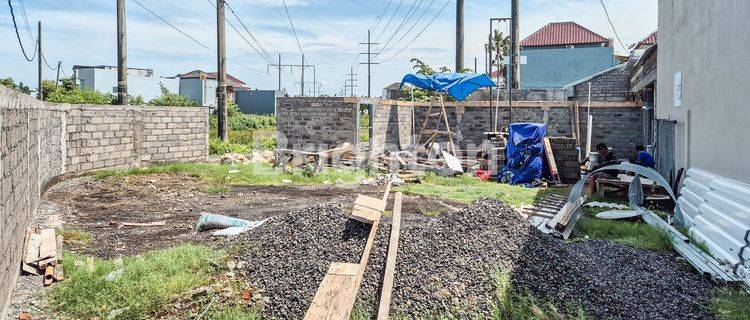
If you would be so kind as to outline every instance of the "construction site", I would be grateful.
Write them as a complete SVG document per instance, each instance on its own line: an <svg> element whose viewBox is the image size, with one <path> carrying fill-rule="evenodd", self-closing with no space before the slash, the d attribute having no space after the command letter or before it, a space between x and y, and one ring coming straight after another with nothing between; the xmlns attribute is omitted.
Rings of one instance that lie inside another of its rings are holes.
<svg viewBox="0 0 750 320"><path fill-rule="evenodd" d="M518 34L519 0L512 0L511 18L491 18L485 74L463 68L463 0L456 4L456 72L432 70L420 61L378 97L368 95L354 96L354 80L346 80L352 95L305 94L305 57L299 66L276 63L281 88L282 67L302 70L300 95L273 95L273 114L251 115L240 104L242 89L227 90L227 72L220 52L218 74L198 72L178 79L217 80L217 105L132 103L126 87L131 70L120 64L112 105L49 100L62 89L42 90L42 58L36 97L11 81L0 86L0 319L709 319L750 319L750 177L742 160L750 148L743 136L750 120L740 85L750 78L733 66L747 50L750 6L743 1L659 1L658 30L631 45L627 55L613 55L612 41L573 22L551 22L522 40ZM493 49L493 22L511 26L508 49ZM83 91L84 66L75 66L70 92ZM603 52L606 61L594 71L582 68ZM186 95L172 93L160 82L163 96L173 103ZM695 36L706 33L716 34L710 44L696 44ZM224 0L215 4L222 32ZM118 49L124 49L124 35L118 31ZM371 66L369 29L366 67ZM733 153L716 158L716 147ZM40 23L37 52L42 57ZM707 58L724 51L723 59ZM539 61L556 61L542 68Z"/></svg>

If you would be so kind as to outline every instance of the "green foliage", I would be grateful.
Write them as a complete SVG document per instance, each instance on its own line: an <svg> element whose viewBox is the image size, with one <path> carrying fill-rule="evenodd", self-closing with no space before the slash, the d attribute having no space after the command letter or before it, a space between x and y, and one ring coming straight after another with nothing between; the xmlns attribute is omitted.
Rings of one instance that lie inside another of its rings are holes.
<svg viewBox="0 0 750 320"><path fill-rule="evenodd" d="M6 87L20 91L26 94L30 94L31 90L29 86L25 85L22 81L17 84L15 83L13 78L9 77L8 78L4 78L0 79L0 85L6 86Z"/></svg>
<svg viewBox="0 0 750 320"><path fill-rule="evenodd" d="M519 320L546 320L551 319L562 320L587 319L585 314L580 305L573 302L570 302L565 310L561 311L550 302L538 299L531 292L522 290L514 287L511 281L510 272L499 270L494 274L495 282L495 297L493 305L493 318L500 320L510 319Z"/></svg>
<svg viewBox="0 0 750 320"><path fill-rule="evenodd" d="M46 297L52 310L62 319L144 319L157 317L167 311L174 302L183 299L189 299L188 290L211 284L212 276L222 273L216 266L223 265L221 251L201 246L183 245L169 249L153 251L134 257L125 257L119 262L115 260L95 260L93 271L89 271L85 261L85 257L70 253L66 253L63 260L65 266L65 281L53 286ZM122 270L120 275L110 281L105 278L117 270ZM253 316L253 310L245 308L234 311L244 311L246 316ZM216 313L225 308L234 309L236 307L226 307L217 302ZM205 309L206 303L196 309Z"/></svg>
<svg viewBox="0 0 750 320"><path fill-rule="evenodd" d="M370 114L365 111L364 112L360 112L359 122L359 141L363 142L367 142L370 140L369 133L369 129L371 121L371 117Z"/></svg>
<svg viewBox="0 0 750 320"><path fill-rule="evenodd" d="M576 225L579 236L588 236L591 238L608 240L628 245L639 248L658 250L671 250L671 242L668 235L660 230L643 223L620 221L586 218L582 218Z"/></svg>
<svg viewBox="0 0 750 320"><path fill-rule="evenodd" d="M407 184L396 188L400 191L407 193L440 197L465 203L470 203L480 198L498 198L510 205L517 206L524 204L528 205L546 196L551 193L562 193L564 190L556 189L539 189L527 188L519 186L513 186L492 181L483 181L471 175L463 175L456 177L443 177L431 173L424 175L420 184Z"/></svg>
<svg viewBox="0 0 750 320"><path fill-rule="evenodd" d="M209 153L213 155L222 155L228 153L248 153L252 152L252 147L249 145L234 143L228 141L226 142L222 141L218 139L210 139L209 144Z"/></svg>
<svg viewBox="0 0 750 320"><path fill-rule="evenodd" d="M205 163L176 163L173 164L143 168L135 168L127 170L100 170L91 174L97 179L135 175L161 173L173 174L178 173L183 173L210 183L232 185L276 185L283 184L283 180L289 180L296 184L319 184L325 181L333 182L339 179L346 183L356 183L366 176L364 172L357 170L329 168L312 177L305 175L300 169L293 172L284 172L279 169L275 170L268 164L261 163L240 165L224 165ZM237 172L229 173L230 170L237 170Z"/></svg>
<svg viewBox="0 0 750 320"><path fill-rule="evenodd" d="M162 95L149 101L148 104L154 106L162 106L185 107L194 107L199 106L197 102L185 96L170 92L164 84L160 83Z"/></svg>
<svg viewBox="0 0 750 320"><path fill-rule="evenodd" d="M717 295L712 300L709 307L717 318L723 320L750 320L750 295L745 291L739 288L727 286L719 289Z"/></svg>

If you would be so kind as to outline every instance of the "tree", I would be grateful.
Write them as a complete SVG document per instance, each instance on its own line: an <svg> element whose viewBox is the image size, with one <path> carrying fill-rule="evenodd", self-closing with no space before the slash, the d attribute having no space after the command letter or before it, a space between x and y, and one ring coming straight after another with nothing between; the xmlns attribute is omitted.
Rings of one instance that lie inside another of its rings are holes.
<svg viewBox="0 0 750 320"><path fill-rule="evenodd" d="M30 94L31 90L29 86L24 85L24 83L20 81L17 85L14 81L13 78L9 77L8 78L0 79L0 85L6 86L6 87L20 91L26 94Z"/></svg>
<svg viewBox="0 0 750 320"><path fill-rule="evenodd" d="M427 76L428 76L432 75L436 73L434 69L433 69L428 65L419 59L417 58L413 58L409 61L414 64L413 69L419 70L415 73Z"/></svg>
<svg viewBox="0 0 750 320"><path fill-rule="evenodd" d="M506 75L506 68L504 62L503 54L509 52L510 38L509 36L504 36L502 32L496 30L494 31L493 40L491 46L492 50L496 54L492 62L492 66L495 66L498 70L502 79L505 79Z"/></svg>
<svg viewBox="0 0 750 320"><path fill-rule="evenodd" d="M161 88L162 96L149 101L148 104L152 106L166 106L189 107L194 107L198 106L198 103L185 96L170 92L170 91L163 83L159 83Z"/></svg>

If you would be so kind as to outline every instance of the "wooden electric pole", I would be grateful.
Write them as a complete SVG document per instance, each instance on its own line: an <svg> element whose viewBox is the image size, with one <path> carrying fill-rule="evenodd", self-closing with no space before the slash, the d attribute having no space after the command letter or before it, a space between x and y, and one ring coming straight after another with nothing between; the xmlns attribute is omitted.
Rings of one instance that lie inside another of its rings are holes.
<svg viewBox="0 0 750 320"><path fill-rule="evenodd" d="M58 64L56 70L56 75L55 88L57 89L59 85L59 81L60 76L61 68L62 61L58 61Z"/></svg>
<svg viewBox="0 0 750 320"><path fill-rule="evenodd" d="M118 66L118 105L127 105L128 101L127 74L127 55L126 34L125 11L125 0L117 0L117 32L118 36L117 41L118 46L117 50Z"/></svg>
<svg viewBox="0 0 750 320"><path fill-rule="evenodd" d="M218 77L217 96L218 104L217 108L218 118L218 137L223 141L228 141L227 122L227 96L226 73L226 62L225 15L224 8L225 4L224 0L217 0L217 49Z"/></svg>
<svg viewBox="0 0 750 320"><path fill-rule="evenodd" d="M371 42L371 32L372 31L368 30L368 37L366 43L359 43L362 44L367 45L367 52L360 53L367 55L367 63L359 63L362 64L366 64L367 66L368 79L367 88L367 97L371 97L371 66L379 64L372 62L372 56L379 53L373 53L371 49L371 45L377 45L378 43Z"/></svg>
<svg viewBox="0 0 750 320"><path fill-rule="evenodd" d="M511 54L510 61L512 73L512 80L510 81L512 85L512 89L520 89L520 45L519 36L520 32L519 25L519 0L512 0L511 5Z"/></svg>
<svg viewBox="0 0 750 320"><path fill-rule="evenodd" d="M464 0L457 0L456 3L456 55L455 72L460 72L464 67L464 4Z"/></svg>
<svg viewBox="0 0 750 320"><path fill-rule="evenodd" d="M43 100L43 92L42 88L43 74L43 59L44 61L42 46L42 30L41 21L38 21L38 30L37 45L38 53L37 51L38 67L38 92L37 97L39 100Z"/></svg>

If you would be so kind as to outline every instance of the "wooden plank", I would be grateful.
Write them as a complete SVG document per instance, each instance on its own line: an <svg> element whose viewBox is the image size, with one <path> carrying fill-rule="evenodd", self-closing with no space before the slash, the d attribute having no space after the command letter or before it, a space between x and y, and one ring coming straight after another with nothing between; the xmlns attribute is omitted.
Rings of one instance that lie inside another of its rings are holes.
<svg viewBox="0 0 750 320"><path fill-rule="evenodd" d="M388 196L392 186L392 182L389 180L386 186L386 191L385 189L384 195L382 199L383 202L387 205ZM383 211L385 208L384 206L384 208Z"/></svg>
<svg viewBox="0 0 750 320"><path fill-rule="evenodd" d="M56 251L57 246L56 244L55 229L49 228L40 231L41 242L39 248L39 259L43 259L53 257L55 257L57 252Z"/></svg>
<svg viewBox="0 0 750 320"><path fill-rule="evenodd" d="M380 199L371 197L364 195L359 195L355 201L355 204L374 209L378 211L384 211L387 203L384 201Z"/></svg>
<svg viewBox="0 0 750 320"><path fill-rule="evenodd" d="M162 226L166 225L166 221L155 221L153 222L142 223L132 222L122 222L121 224L122 226L141 227L149 227Z"/></svg>
<svg viewBox="0 0 750 320"><path fill-rule="evenodd" d="M550 170L553 180L559 182L560 180L558 171L554 156L552 150L549 139L545 137L543 140L544 144L545 154L546 155Z"/></svg>
<svg viewBox="0 0 750 320"><path fill-rule="evenodd" d="M384 320L388 319L390 304L395 273L397 251L398 247L400 229L402 202L402 192L396 192L394 202L392 224L385 270L377 318L379 320Z"/></svg>
<svg viewBox="0 0 750 320"><path fill-rule="evenodd" d="M359 221L366 224L370 224L374 221L379 219L382 214L378 212L366 211L359 210L355 208L352 213L353 214L348 217L351 219Z"/></svg>

